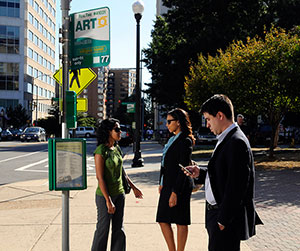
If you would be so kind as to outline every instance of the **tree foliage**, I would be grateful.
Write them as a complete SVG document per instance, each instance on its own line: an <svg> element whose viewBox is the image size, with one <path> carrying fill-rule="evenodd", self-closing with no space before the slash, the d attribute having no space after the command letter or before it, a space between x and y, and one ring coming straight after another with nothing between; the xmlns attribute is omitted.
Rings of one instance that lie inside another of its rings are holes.
<svg viewBox="0 0 300 251"><path fill-rule="evenodd" d="M7 110L7 117L9 118L8 123L8 124L14 128L19 128L27 124L30 118L26 111L26 109L20 104L17 105L15 108L9 107Z"/></svg>
<svg viewBox="0 0 300 251"><path fill-rule="evenodd" d="M271 28L270 32L266 32L264 40L258 37L252 39L248 38L246 43L239 41L233 42L225 51L219 50L216 56L208 56L200 55L196 63L191 64L190 69L190 73L185 82L186 92L186 102L189 108L198 110L205 100L215 93L223 93L229 96L238 111L243 111L250 115L256 115L260 114L264 115L269 123L272 127L271 150L276 145L274 141L276 132L280 122L284 116L289 111L297 111L300 107L300 43L299 36L291 32L287 32L283 29Z"/></svg>
<svg viewBox="0 0 300 251"><path fill-rule="evenodd" d="M164 0L164 5L170 8L168 12L161 17L157 17L152 34L152 41L147 49L143 50L146 66L152 74L152 83L147 84L149 87L148 92L159 104L166 105L167 109L176 106L184 107L183 101L185 93L184 86L184 76L188 75L189 69L190 61L196 61L200 52L204 55L215 55L218 49L225 49L233 41L241 40L246 43L246 37L263 36L264 26L268 30L273 24L285 28L290 29L295 25L300 24L300 1L296 0L276 1L272 0L268 1L256 0L230 1L220 1L212 0L208 1L200 0Z"/></svg>

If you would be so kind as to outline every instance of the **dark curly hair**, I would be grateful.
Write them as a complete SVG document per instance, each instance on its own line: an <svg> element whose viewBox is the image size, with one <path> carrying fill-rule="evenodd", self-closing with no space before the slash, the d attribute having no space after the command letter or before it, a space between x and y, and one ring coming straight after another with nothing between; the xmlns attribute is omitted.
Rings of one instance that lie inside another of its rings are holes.
<svg viewBox="0 0 300 251"><path fill-rule="evenodd" d="M120 121L116 119L112 118L108 118L108 119L103 120L100 124L97 129L96 135L97 139L97 146L101 144L107 144L109 139L109 133L116 125L116 123L120 123Z"/></svg>
<svg viewBox="0 0 300 251"><path fill-rule="evenodd" d="M195 139L192 132L192 128L188 113L184 110L180 108L176 108L168 112L168 115L172 116L175 119L179 121L181 128L182 133L186 136L190 137L192 140L194 145L195 143Z"/></svg>

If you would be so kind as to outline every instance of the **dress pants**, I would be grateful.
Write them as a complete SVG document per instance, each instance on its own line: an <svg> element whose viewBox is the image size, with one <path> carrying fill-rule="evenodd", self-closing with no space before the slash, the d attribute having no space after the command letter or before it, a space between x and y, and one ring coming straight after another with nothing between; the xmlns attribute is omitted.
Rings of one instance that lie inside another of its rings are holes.
<svg viewBox="0 0 300 251"><path fill-rule="evenodd" d="M240 251L240 239L238 235L231 226L225 226L225 229L221 231L218 224L217 220L219 209L212 209L208 210L206 207L206 227L208 234L209 238L208 249L210 251Z"/></svg>
<svg viewBox="0 0 300 251"><path fill-rule="evenodd" d="M96 229L92 246L92 251L107 251L107 244L110 225L110 222L112 222L111 250L112 251L126 251L126 238L123 225L123 220L125 200L125 194L121 194L119 195L111 197L114 204L116 208L115 214L108 214L107 209L105 197L103 196L96 195L97 215L97 222Z"/></svg>

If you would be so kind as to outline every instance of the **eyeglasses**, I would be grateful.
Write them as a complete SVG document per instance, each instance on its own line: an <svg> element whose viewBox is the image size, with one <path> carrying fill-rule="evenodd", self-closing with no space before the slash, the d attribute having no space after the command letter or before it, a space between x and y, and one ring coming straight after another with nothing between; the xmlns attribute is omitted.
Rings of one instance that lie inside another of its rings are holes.
<svg viewBox="0 0 300 251"><path fill-rule="evenodd" d="M121 128L119 127L114 128L112 129L117 133L121 132Z"/></svg>
<svg viewBox="0 0 300 251"><path fill-rule="evenodd" d="M172 121L177 121L177 119L170 119L172 120L167 120L168 125L171 124Z"/></svg>

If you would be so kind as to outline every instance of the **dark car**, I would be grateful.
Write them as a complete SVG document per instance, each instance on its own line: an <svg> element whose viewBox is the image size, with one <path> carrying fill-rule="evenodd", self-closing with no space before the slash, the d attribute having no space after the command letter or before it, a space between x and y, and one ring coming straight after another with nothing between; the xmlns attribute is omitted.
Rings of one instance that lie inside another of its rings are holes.
<svg viewBox="0 0 300 251"><path fill-rule="evenodd" d="M195 134L196 140L196 144L216 144L217 140L216 136L207 128L205 127L201 127Z"/></svg>
<svg viewBox="0 0 300 251"><path fill-rule="evenodd" d="M19 138L20 140L20 135L21 135L23 131L20 129L10 129L11 133L13 134L13 138L18 140Z"/></svg>
<svg viewBox="0 0 300 251"><path fill-rule="evenodd" d="M6 129L1 132L1 137L3 141L7 140L10 141L8 140L13 140L13 136L12 132L8 129Z"/></svg>
<svg viewBox="0 0 300 251"><path fill-rule="evenodd" d="M40 127L27 127L24 131L20 136L20 139L23 143L26 139L26 141L46 141L46 133L44 129Z"/></svg>
<svg viewBox="0 0 300 251"><path fill-rule="evenodd" d="M132 129L130 125L120 125L121 129L121 140L119 141L119 145L122 146L129 146L132 142L133 144L133 134Z"/></svg>

